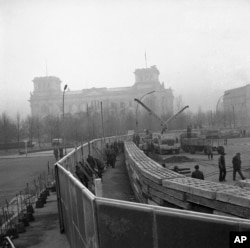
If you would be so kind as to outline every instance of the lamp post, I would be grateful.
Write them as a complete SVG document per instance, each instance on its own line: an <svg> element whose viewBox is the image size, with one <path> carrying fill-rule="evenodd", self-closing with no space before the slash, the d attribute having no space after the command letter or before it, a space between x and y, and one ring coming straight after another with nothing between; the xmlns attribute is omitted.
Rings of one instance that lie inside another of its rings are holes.
<svg viewBox="0 0 250 248"><path fill-rule="evenodd" d="M136 114L136 131L138 134L138 120L137 116L138 108L138 102L136 106L136 111L135 116ZM151 94L155 92L155 90L148 92L141 96L139 100L141 101L145 96Z"/></svg>
<svg viewBox="0 0 250 248"><path fill-rule="evenodd" d="M223 99L221 98L230 94L230 92L227 92L221 96L220 97L217 102L216 109L216 115L218 111L218 106L221 99Z"/></svg>
<svg viewBox="0 0 250 248"><path fill-rule="evenodd" d="M63 121L63 147L65 151L65 156L66 154L65 139L65 133L64 118L64 98L65 92L68 86L66 85L64 86L63 95L63 102L62 107Z"/></svg>
<svg viewBox="0 0 250 248"><path fill-rule="evenodd" d="M226 93L219 97L219 98L216 105L216 116L218 119L218 107L219 103L222 98L222 97L226 96L230 94L230 92L226 92Z"/></svg>

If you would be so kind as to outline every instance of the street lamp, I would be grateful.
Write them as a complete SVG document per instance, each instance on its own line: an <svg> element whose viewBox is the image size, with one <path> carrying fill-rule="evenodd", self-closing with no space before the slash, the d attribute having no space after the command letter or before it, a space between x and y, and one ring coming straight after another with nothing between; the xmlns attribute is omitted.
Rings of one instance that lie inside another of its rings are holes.
<svg viewBox="0 0 250 248"><path fill-rule="evenodd" d="M226 93L219 97L219 98L216 105L216 116L218 120L218 114L217 116L218 112L218 107L219 103L222 98L222 97L226 96L230 94L230 92L226 92Z"/></svg>
<svg viewBox="0 0 250 248"><path fill-rule="evenodd" d="M63 121L63 147L65 150L65 156L66 154L65 139L65 134L64 119L64 98L65 92L68 86L67 87L67 83L64 87L63 94L63 102L62 107Z"/></svg>
<svg viewBox="0 0 250 248"><path fill-rule="evenodd" d="M216 115L218 111L218 106L221 99L223 99L221 98L230 94L230 92L227 92L224 94L218 99L216 107Z"/></svg>
<svg viewBox="0 0 250 248"><path fill-rule="evenodd" d="M138 108L138 103L137 101L136 111L136 115L135 113L136 117L136 131L138 134L138 120L137 116ZM155 92L155 90L148 92L141 96L139 100L141 101L145 96L151 94Z"/></svg>

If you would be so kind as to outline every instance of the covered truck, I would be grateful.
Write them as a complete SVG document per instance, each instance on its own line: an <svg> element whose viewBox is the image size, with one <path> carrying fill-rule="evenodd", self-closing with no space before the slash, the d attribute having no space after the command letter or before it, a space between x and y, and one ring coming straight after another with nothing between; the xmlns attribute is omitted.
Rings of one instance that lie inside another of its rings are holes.
<svg viewBox="0 0 250 248"><path fill-rule="evenodd" d="M224 152L223 142L225 142L221 139L208 139L204 137L197 137L195 138L182 138L181 141L181 147L185 152L189 152L193 154L196 152L203 152L206 154L207 154L207 150L210 145L213 151L217 151L219 154L223 151Z"/></svg>

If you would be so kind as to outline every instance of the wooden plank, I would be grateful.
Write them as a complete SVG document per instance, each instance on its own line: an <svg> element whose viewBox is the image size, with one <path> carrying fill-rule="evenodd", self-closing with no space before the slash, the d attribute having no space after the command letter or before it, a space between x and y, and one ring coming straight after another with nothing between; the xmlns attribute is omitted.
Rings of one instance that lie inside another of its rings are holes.
<svg viewBox="0 0 250 248"><path fill-rule="evenodd" d="M187 202L179 200L180 199L174 198L174 197L163 193L159 191L157 191L151 188L149 188L149 195L153 196L151 197L156 197L163 200L175 205L184 209L191 209L191 204Z"/></svg>
<svg viewBox="0 0 250 248"><path fill-rule="evenodd" d="M158 204L156 205L163 206L164 204L164 200L161 199L157 197L153 196L151 196L152 200L156 203Z"/></svg>
<svg viewBox="0 0 250 248"><path fill-rule="evenodd" d="M187 202L191 202L205 206L212 208L216 210L224 212L240 217L246 218L250 218L250 209L248 208L235 205L224 202L220 202L220 201L213 199L209 199L187 193L186 196L186 200Z"/></svg>
<svg viewBox="0 0 250 248"><path fill-rule="evenodd" d="M202 213L214 214L213 213L214 210L211 208L204 206L194 203L191 203L191 207L192 209L190 210Z"/></svg>
<svg viewBox="0 0 250 248"><path fill-rule="evenodd" d="M161 204L159 204L152 200L148 199L148 204L151 205L159 206Z"/></svg>
<svg viewBox="0 0 250 248"><path fill-rule="evenodd" d="M149 188L152 188L163 193L167 194L176 198L182 201L185 201L185 194L184 192L171 189L163 187L162 186L155 183L145 178L144 177L143 182L148 185Z"/></svg>
<svg viewBox="0 0 250 248"><path fill-rule="evenodd" d="M228 213L216 210L213 210L213 214L223 216L231 217L235 217L239 218L239 217Z"/></svg>

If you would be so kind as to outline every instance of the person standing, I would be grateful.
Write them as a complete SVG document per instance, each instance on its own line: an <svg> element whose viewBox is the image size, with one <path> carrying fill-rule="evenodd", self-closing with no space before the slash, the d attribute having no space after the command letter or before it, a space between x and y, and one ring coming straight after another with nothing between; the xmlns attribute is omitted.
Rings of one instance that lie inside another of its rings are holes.
<svg viewBox="0 0 250 248"><path fill-rule="evenodd" d="M58 148L56 147L54 147L53 151L56 161L58 161L58 154L59 156Z"/></svg>
<svg viewBox="0 0 250 248"><path fill-rule="evenodd" d="M59 147L59 154L60 158L63 158L64 154L63 151L63 147Z"/></svg>
<svg viewBox="0 0 250 248"><path fill-rule="evenodd" d="M199 170L199 165L195 165L195 171L193 171L191 177L194 178L202 180L204 180L204 176L203 172Z"/></svg>
<svg viewBox="0 0 250 248"><path fill-rule="evenodd" d="M227 180L225 180L226 176L226 168L225 157L225 153L223 152L221 152L221 154L218 160L219 170L219 181L222 182Z"/></svg>
<svg viewBox="0 0 250 248"><path fill-rule="evenodd" d="M245 178L242 173L241 170L241 160L240 155L242 154L238 153L235 153L237 154L233 157L232 161L233 167L233 180L235 181L236 176L236 172L238 172L241 177L242 180L246 179Z"/></svg>
<svg viewBox="0 0 250 248"><path fill-rule="evenodd" d="M211 144L208 144L206 148L206 152L208 156L209 161L210 160L213 160L213 153Z"/></svg>

